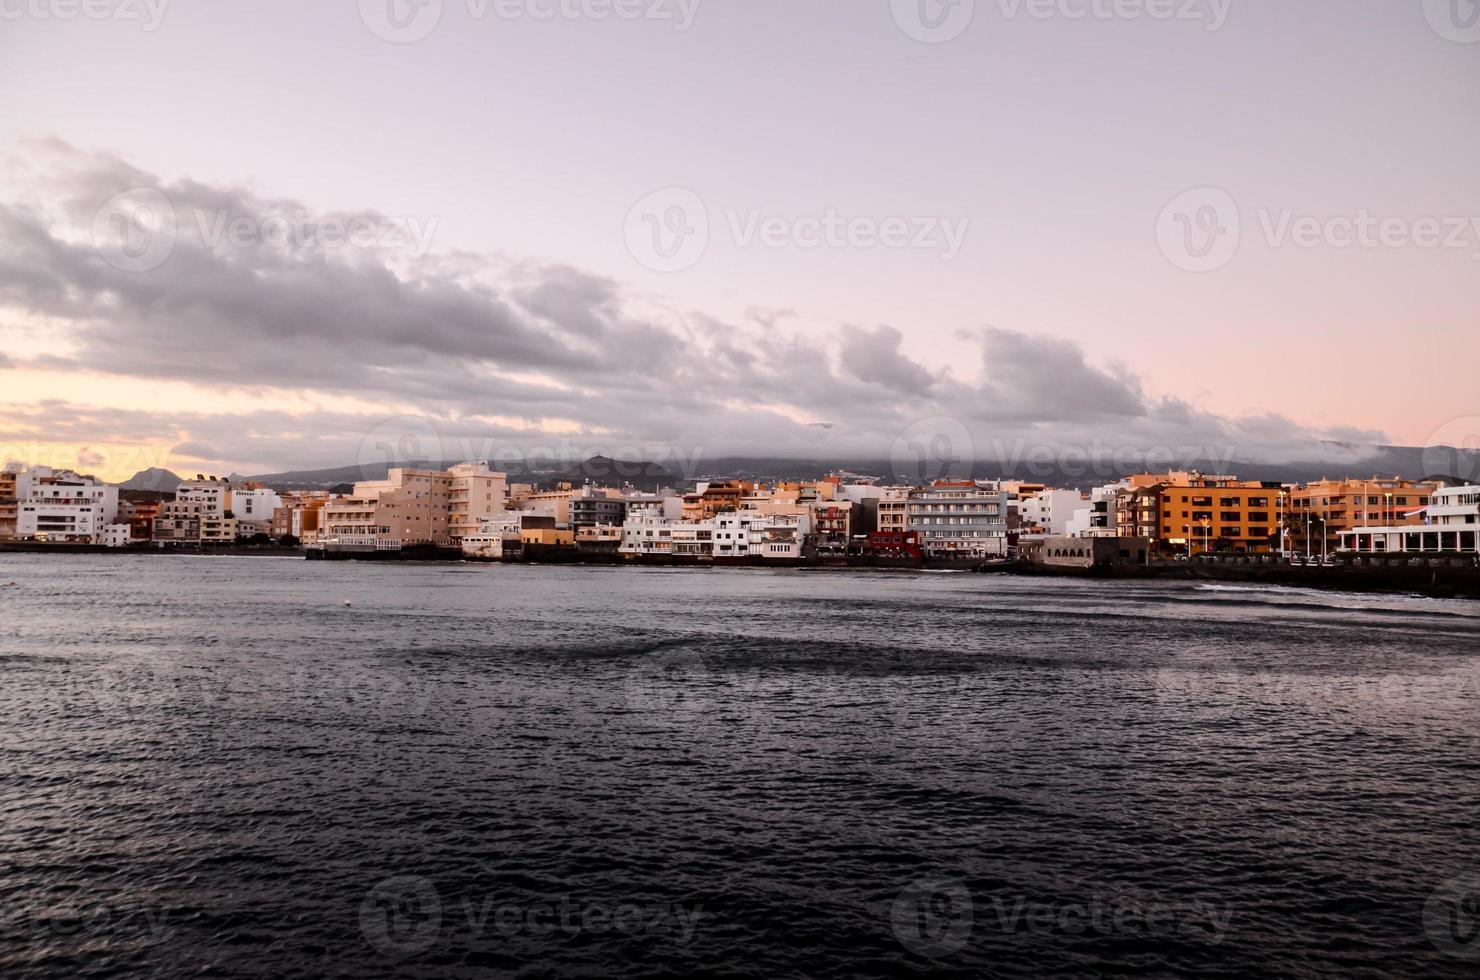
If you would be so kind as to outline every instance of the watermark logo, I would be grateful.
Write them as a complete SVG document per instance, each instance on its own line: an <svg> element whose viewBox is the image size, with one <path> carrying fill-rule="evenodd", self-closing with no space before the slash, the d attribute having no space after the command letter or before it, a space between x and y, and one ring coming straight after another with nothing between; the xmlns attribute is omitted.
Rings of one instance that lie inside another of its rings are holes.
<svg viewBox="0 0 1480 980"><path fill-rule="evenodd" d="M1023 13L1036 20L1062 19L1070 21L1095 20L1129 20L1186 21L1203 23L1208 32L1220 31L1226 23L1233 0L997 0L1003 19L1013 20Z"/></svg>
<svg viewBox="0 0 1480 980"><path fill-rule="evenodd" d="M396 957L414 956L431 948L436 942L441 932L442 906L440 895L434 883L420 876L403 875L386 879L376 885L367 893L360 906L358 918L362 935L370 946L384 955Z"/></svg>
<svg viewBox="0 0 1480 980"><path fill-rule="evenodd" d="M376 480L385 478L387 468L441 465L443 454L443 441L437 428L431 420L423 416L400 416L385 420L369 431L361 441L357 461L362 479Z"/></svg>
<svg viewBox="0 0 1480 980"><path fill-rule="evenodd" d="M700 0L464 0L463 6L468 20L476 22L492 19L504 21L605 20L633 21L642 20L671 22L675 32L682 33L692 26ZM390 43L405 44L423 40L439 27L443 14L443 0L359 0L360 18L374 35Z"/></svg>
<svg viewBox="0 0 1480 980"><path fill-rule="evenodd" d="M1226 266L1237 254L1241 240L1240 216L1237 204L1227 192L1213 187L1191 189L1179 195L1163 208L1156 225L1157 242L1163 255L1177 267L1189 272L1210 272Z"/></svg>
<svg viewBox="0 0 1480 980"><path fill-rule="evenodd" d="M897 26L908 36L923 43L944 43L955 39L963 34L972 22L975 12L975 0L891 0L891 10Z"/></svg>
<svg viewBox="0 0 1480 980"><path fill-rule="evenodd" d="M970 942L973 928L973 902L971 893L964 883L953 878L915 880L900 890L891 907L890 918L894 934L903 947L916 954L931 959L938 959L958 952Z"/></svg>
<svg viewBox="0 0 1480 980"><path fill-rule="evenodd" d="M1408 217L1378 214L1365 207L1348 213L1322 215L1302 214L1290 208L1261 207L1252 212L1258 222L1245 228L1240 207L1225 190L1206 186L1180 194L1162 210L1157 223L1157 240L1163 255L1178 268L1193 272L1210 272L1227 266L1237 255L1246 233L1254 231L1268 249L1330 250L1418 248L1428 250L1468 251L1473 260L1480 261L1480 216L1466 215Z"/></svg>
<svg viewBox="0 0 1480 980"><path fill-rule="evenodd" d="M916 421L898 435L891 446L890 460L892 476L923 486L938 480L967 480L972 478L975 461L975 448L971 433L961 421L952 417L936 416Z"/></svg>
<svg viewBox="0 0 1480 980"><path fill-rule="evenodd" d="M1424 906L1423 919L1425 933L1437 949L1454 957L1480 961L1480 873L1445 881L1431 894Z"/></svg>
<svg viewBox="0 0 1480 980"><path fill-rule="evenodd" d="M154 32L161 24L171 0L3 0L0 4L0 20L18 20L23 19L71 21L80 17L89 20L139 21L144 32Z"/></svg>
<svg viewBox="0 0 1480 980"><path fill-rule="evenodd" d="M169 259L175 247L177 236L177 215L169 197L156 188L139 187L125 190L109 198L95 214L92 229L93 242L98 251L110 265L127 272L144 272L157 268Z"/></svg>
<svg viewBox="0 0 1480 980"><path fill-rule="evenodd" d="M430 35L440 22L443 11L443 0L359 0L359 10L362 21L374 35L388 42L398 44L414 43Z"/></svg>
<svg viewBox="0 0 1480 980"><path fill-rule="evenodd" d="M625 236L629 252L641 265L658 272L677 272L693 267L703 256L708 247L710 230L708 210L698 194L688 188L668 187L653 192L638 201L628 212L625 224Z"/></svg>
<svg viewBox="0 0 1480 980"><path fill-rule="evenodd" d="M1425 442L1421 458L1424 476L1449 477L1468 483L1480 483L1480 415L1452 419L1434 431Z"/></svg>
<svg viewBox="0 0 1480 980"><path fill-rule="evenodd" d="M1444 39L1458 43L1480 43L1480 3L1475 0L1423 0L1424 14L1432 29Z"/></svg>
<svg viewBox="0 0 1480 980"><path fill-rule="evenodd" d="M715 226L727 235L736 249L859 250L919 250L936 252L944 262L957 258L970 227L970 218L933 215L846 215L834 208L798 215L773 214L756 208L743 209L732 207L723 210L723 221ZM624 228L628 250L641 265L659 272L681 271L693 267L703 257L711 241L710 209L698 194L686 188L666 188L647 195L629 210Z"/></svg>

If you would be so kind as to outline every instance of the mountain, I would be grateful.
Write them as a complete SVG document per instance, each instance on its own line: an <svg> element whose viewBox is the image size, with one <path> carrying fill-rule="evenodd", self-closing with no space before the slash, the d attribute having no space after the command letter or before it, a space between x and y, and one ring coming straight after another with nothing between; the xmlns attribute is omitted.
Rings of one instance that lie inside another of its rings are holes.
<svg viewBox="0 0 1480 980"><path fill-rule="evenodd" d="M151 467L138 472L118 486L123 490L174 492L183 480L180 476L167 469Z"/></svg>
<svg viewBox="0 0 1480 980"><path fill-rule="evenodd" d="M1091 461L1085 454L1038 452L1032 446L977 445L969 458L941 466L911 458L879 459L806 459L734 456L657 462L591 457L579 463L552 460L535 466L502 463L512 482L529 482L546 488L560 482L631 485L639 489L682 488L700 480L733 477L760 481L817 479L832 473L875 477L885 481L924 482L943 476L1025 480L1081 489L1112 482L1134 472L1194 469L1211 474L1229 473L1242 479L1278 482L1308 482L1325 478L1436 477L1450 483L1480 482L1480 450L1433 447L1377 447L1327 442L1313 447L1305 459L1271 462L1210 453L1128 453L1122 450ZM248 478L277 489L329 489L362 480L384 479L389 467L383 463L259 475ZM413 468L443 469L458 461L415 461L397 465Z"/></svg>

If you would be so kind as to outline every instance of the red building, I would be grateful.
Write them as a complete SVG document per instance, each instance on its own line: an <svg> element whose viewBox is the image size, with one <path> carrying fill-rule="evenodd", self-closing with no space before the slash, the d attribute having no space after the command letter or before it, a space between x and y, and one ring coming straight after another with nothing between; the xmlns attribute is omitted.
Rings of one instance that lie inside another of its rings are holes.
<svg viewBox="0 0 1480 980"><path fill-rule="evenodd" d="M923 559L924 553L919 531L912 530L906 531L892 530L888 531L873 531L868 534L866 554L872 557Z"/></svg>

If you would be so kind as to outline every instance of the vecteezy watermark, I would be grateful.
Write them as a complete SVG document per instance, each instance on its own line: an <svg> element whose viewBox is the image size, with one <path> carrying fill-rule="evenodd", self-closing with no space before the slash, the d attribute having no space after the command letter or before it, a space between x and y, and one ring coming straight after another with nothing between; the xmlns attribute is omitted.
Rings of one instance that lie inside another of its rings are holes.
<svg viewBox="0 0 1480 980"><path fill-rule="evenodd" d="M1116 481L1133 472L1194 471L1225 473L1232 469L1238 451L1231 445L1208 445L1150 446L1107 443L1097 439L1082 445L1035 443L1021 437L1011 442L994 437L978 450L979 459L996 465L1006 475L1048 479L1064 479L1081 482L1091 479Z"/></svg>
<svg viewBox="0 0 1480 980"><path fill-rule="evenodd" d="M719 227L727 232L735 248L865 250L918 250L935 252L948 262L958 256L970 225L970 218L933 215L846 215L833 207L802 215L769 214L760 209L725 208ZM642 265L657 272L677 272L693 267L704 255L710 243L712 226L709 210L703 199L689 188L671 187L654 191L636 202L627 213L624 232L630 254Z"/></svg>
<svg viewBox="0 0 1480 980"><path fill-rule="evenodd" d="M1473 873L1443 882L1428 898L1423 909L1423 923L1426 935L1437 949L1454 957L1480 961L1480 873Z"/></svg>
<svg viewBox="0 0 1480 980"><path fill-rule="evenodd" d="M93 244L105 260L116 268L130 272L144 272L157 268L169 259L174 250L177 236L177 214L168 196L156 188L136 187L119 192L108 199L95 213L92 229Z"/></svg>
<svg viewBox="0 0 1480 980"><path fill-rule="evenodd" d="M942 43L955 39L965 32L973 20L975 12L975 0L891 0L891 10L897 26L911 38L926 43Z"/></svg>
<svg viewBox="0 0 1480 980"><path fill-rule="evenodd" d="M25 19L69 21L78 19L99 20L138 21L143 31L152 32L160 26L171 0L0 0L0 20L18 20Z"/></svg>
<svg viewBox="0 0 1480 980"><path fill-rule="evenodd" d="M1421 458L1424 475L1455 478L1466 483L1480 483L1480 416L1467 416L1449 420L1433 432L1425 442Z"/></svg>
<svg viewBox="0 0 1480 980"><path fill-rule="evenodd" d="M1037 20L1146 20L1196 22L1210 32L1220 31L1226 23L1233 0L996 0L997 13L1003 20L1015 20L1024 16ZM975 19L977 0L891 0L891 9L896 25L911 38L926 43L943 43L961 36Z"/></svg>
<svg viewBox="0 0 1480 980"><path fill-rule="evenodd" d="M348 248L400 252L414 258L428 254L438 219L367 214L315 214L301 208L257 214L229 208L180 207L159 188L135 187L111 196L95 213L92 228L93 245L110 265L127 272L148 272L167 262L183 239L209 250L267 248L297 252L311 248L326 251Z"/></svg>
<svg viewBox="0 0 1480 980"><path fill-rule="evenodd" d="M1224 941L1232 925L1234 911L1203 902L1141 902L1095 896L1083 901L1051 902L1031 899L1024 895L993 895L985 902L973 896L965 884L956 878L920 879L903 887L890 909L891 927L901 946L919 955L937 960L962 951L972 942L974 931L998 935L1029 934L1067 936L1189 936L1214 944Z"/></svg>
<svg viewBox="0 0 1480 980"><path fill-rule="evenodd" d="M993 896L989 903L992 915L984 918L984 924L1004 934L1025 932L1044 935L1159 936L1195 936L1215 945L1226 937L1234 916L1233 910L1202 902L1171 903L1110 900L1097 896L1087 901L1055 902L1035 901L1019 896Z"/></svg>
<svg viewBox="0 0 1480 980"><path fill-rule="evenodd" d="M534 901L503 901L492 895L463 895L445 902L436 884L423 876L401 875L379 882L366 894L358 909L360 932L372 949L391 958L410 958L429 951L441 938L455 936L466 942L526 935L538 937L619 934L626 936L649 936L684 944L691 943L703 913L702 906L668 902L639 902L605 903L565 895Z"/></svg>
<svg viewBox="0 0 1480 980"><path fill-rule="evenodd" d="M1417 248L1431 250L1464 250L1480 261L1480 216L1383 216L1363 207L1350 214L1317 216L1299 213L1293 209L1260 208L1255 210L1256 226L1269 249L1332 250ZM1156 236L1161 253L1174 265L1189 272L1210 272L1227 266L1238 254L1248 225L1233 197L1221 188L1205 187L1183 192L1165 206L1157 219Z"/></svg>
<svg viewBox="0 0 1480 980"><path fill-rule="evenodd" d="M1458 43L1480 43L1480 3L1475 0L1422 0L1424 14L1432 29L1440 36L1447 40Z"/></svg>
<svg viewBox="0 0 1480 980"><path fill-rule="evenodd" d="M890 456L891 474L896 477L922 486L938 480L968 480L972 478L975 461L975 446L971 433L960 420L942 415L916 421L901 432L892 442Z"/></svg>
<svg viewBox="0 0 1480 980"><path fill-rule="evenodd" d="M450 429L450 424L424 416L412 415L384 419L373 426L361 440L357 460L363 480L384 479L387 469L394 467L414 468L461 462L487 462L493 470L537 477L543 474L566 473L579 466L583 477L620 484L641 479L669 483L692 482L699 473L705 453L703 446L684 446L666 443L595 443L566 438L554 442L516 443L503 437Z"/></svg>
<svg viewBox="0 0 1480 980"><path fill-rule="evenodd" d="M0 465L17 464L27 469L42 467L85 474L107 473L124 478L145 470L168 470L172 464L173 450L168 447L144 445L125 446L87 445L82 446L34 442L20 443L0 443ZM139 489L157 489L152 487L143 487Z"/></svg>
<svg viewBox="0 0 1480 980"><path fill-rule="evenodd" d="M169 924L169 909L95 901L71 900L57 904L28 903L11 897L4 913L0 913L0 924L6 924L12 932L33 937L38 941L58 943L86 938L100 942L127 940L131 943L160 943L168 940L174 932Z"/></svg>
<svg viewBox="0 0 1480 980"><path fill-rule="evenodd" d="M1241 242L1241 228L1239 210L1232 197L1222 189L1206 187L1187 191L1177 196L1163 208L1156 225L1157 241L1164 256L1175 265L1187 271L1204 272L1216 270L1228 264L1237 253Z"/></svg>
<svg viewBox="0 0 1480 980"><path fill-rule="evenodd" d="M686 32L693 23L700 0L463 0L466 16L474 22L489 19L508 21L592 20L657 21L671 24L675 32ZM429 36L443 21L444 0L359 0L360 19L374 35L388 42L400 44L416 42Z"/></svg>
<svg viewBox="0 0 1480 980"><path fill-rule="evenodd" d="M974 905L970 891L964 883L955 878L917 879L901 889L890 908L890 922L895 936L904 948L925 958L938 959L960 951L970 942L973 929Z"/></svg>

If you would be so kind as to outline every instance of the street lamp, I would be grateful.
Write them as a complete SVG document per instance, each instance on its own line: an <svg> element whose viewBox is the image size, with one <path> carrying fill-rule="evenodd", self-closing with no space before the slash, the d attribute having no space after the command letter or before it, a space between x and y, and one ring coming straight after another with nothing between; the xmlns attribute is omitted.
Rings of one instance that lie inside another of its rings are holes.
<svg viewBox="0 0 1480 980"><path fill-rule="evenodd" d="M1283 561L1285 552L1286 529L1284 519L1284 504L1287 493L1282 489L1277 496L1277 528L1278 536L1277 549L1280 560Z"/></svg>

